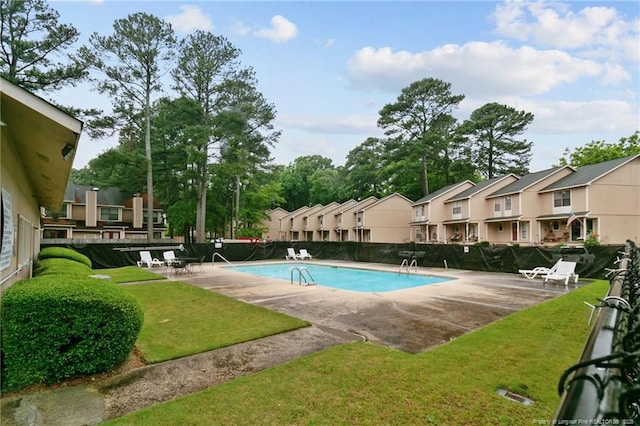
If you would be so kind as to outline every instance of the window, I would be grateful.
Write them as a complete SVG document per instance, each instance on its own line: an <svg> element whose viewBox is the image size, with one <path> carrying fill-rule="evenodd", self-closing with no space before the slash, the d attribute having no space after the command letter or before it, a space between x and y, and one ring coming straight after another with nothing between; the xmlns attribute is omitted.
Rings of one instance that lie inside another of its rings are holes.
<svg viewBox="0 0 640 426"><path fill-rule="evenodd" d="M509 211L512 210L512 197L510 196L505 196L505 211Z"/></svg>
<svg viewBox="0 0 640 426"><path fill-rule="evenodd" d="M60 210L56 212L51 210L45 210L45 216L51 218L57 219L62 218L67 218L69 217L68 213L68 209L69 205L67 204L62 204Z"/></svg>
<svg viewBox="0 0 640 426"><path fill-rule="evenodd" d="M153 213L153 223L158 223L159 221L159 212L155 211ZM148 214L147 210L143 211L143 223L147 223ZM306 223L306 218L305 220L305 225ZM291 221L293 222L293 218Z"/></svg>
<svg viewBox="0 0 640 426"><path fill-rule="evenodd" d="M457 215L461 214L462 213L461 209L462 210L461 202L458 201L453 203L453 207L452 214Z"/></svg>
<svg viewBox="0 0 640 426"><path fill-rule="evenodd" d="M420 215L420 211L419 208L416 207L415 210L415 216L417 219Z"/></svg>
<svg viewBox="0 0 640 426"><path fill-rule="evenodd" d="M498 230L498 232L503 232L504 230L503 223L499 223L497 226Z"/></svg>
<svg viewBox="0 0 640 426"><path fill-rule="evenodd" d="M47 239L49 238L53 239L54 238L66 239L67 237L67 230L61 229L44 229L43 232L43 238Z"/></svg>
<svg viewBox="0 0 640 426"><path fill-rule="evenodd" d="M105 230L107 231L103 231L102 236L103 239L119 239L120 237L120 231L115 231Z"/></svg>
<svg viewBox="0 0 640 426"><path fill-rule="evenodd" d="M499 198L496 198L494 201L494 212L500 212L501 210L501 202Z"/></svg>
<svg viewBox="0 0 640 426"><path fill-rule="evenodd" d="M571 206L571 203L570 190L561 190L563 191L558 191L554 192L554 207L562 207Z"/></svg>
<svg viewBox="0 0 640 426"><path fill-rule="evenodd" d="M100 210L100 220L103 221L118 221L119 219L119 208L115 207L101 207Z"/></svg>
<svg viewBox="0 0 640 426"><path fill-rule="evenodd" d="M527 222L520 222L520 239L524 241L527 241L529 237L528 236L528 227L529 223Z"/></svg>

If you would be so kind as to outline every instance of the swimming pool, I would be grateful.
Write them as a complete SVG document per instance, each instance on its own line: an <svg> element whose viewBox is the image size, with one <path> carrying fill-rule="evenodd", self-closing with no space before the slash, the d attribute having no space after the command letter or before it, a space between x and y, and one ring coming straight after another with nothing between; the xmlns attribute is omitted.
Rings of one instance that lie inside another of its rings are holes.
<svg viewBox="0 0 640 426"><path fill-rule="evenodd" d="M300 271L307 281L312 281L319 285L347 290L363 292L384 292L405 289L450 281L454 279L444 277L390 272L322 265L296 263L282 263L267 265L241 266L233 268L235 271L273 278L277 278L290 281L293 273L293 282L297 284L299 280ZM304 277L301 283L305 283Z"/></svg>

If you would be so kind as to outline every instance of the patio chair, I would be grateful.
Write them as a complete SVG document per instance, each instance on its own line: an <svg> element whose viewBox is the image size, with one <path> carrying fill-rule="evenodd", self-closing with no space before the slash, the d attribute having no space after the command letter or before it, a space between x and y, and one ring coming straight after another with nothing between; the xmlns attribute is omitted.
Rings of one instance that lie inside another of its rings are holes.
<svg viewBox="0 0 640 426"><path fill-rule="evenodd" d="M533 279L539 276L547 275L555 271L559 263L563 259L559 259L551 268L539 266L529 270L522 269L517 271L525 277L529 279Z"/></svg>
<svg viewBox="0 0 640 426"><path fill-rule="evenodd" d="M287 248L287 254L285 255L285 259L288 260L296 260L300 259L300 256L296 253L295 252L294 248Z"/></svg>
<svg viewBox="0 0 640 426"><path fill-rule="evenodd" d="M559 261L555 270L548 273L543 277L543 281L546 285L546 283L551 280L558 281L563 281L565 286L568 286L569 279L573 278L575 284L579 283L578 282L578 274L575 273L576 262L564 261Z"/></svg>
<svg viewBox="0 0 640 426"><path fill-rule="evenodd" d="M154 266L163 266L164 262L156 258L152 258L150 251L140 251L140 260L136 262L138 267L146 266L146 267L150 268Z"/></svg>
<svg viewBox="0 0 640 426"><path fill-rule="evenodd" d="M307 250L308 249L300 249L299 254L299 259L312 259L312 255L309 254Z"/></svg>

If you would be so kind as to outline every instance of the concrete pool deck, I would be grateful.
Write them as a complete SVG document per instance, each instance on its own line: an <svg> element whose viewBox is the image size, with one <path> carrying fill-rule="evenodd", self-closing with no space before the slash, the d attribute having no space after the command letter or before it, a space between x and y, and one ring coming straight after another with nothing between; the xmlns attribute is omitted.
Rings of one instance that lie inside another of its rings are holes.
<svg viewBox="0 0 640 426"><path fill-rule="evenodd" d="M543 284L541 279L529 280L520 275L438 268L418 268L417 274L451 277L453 281L387 292L369 293L344 290L316 285L304 286L284 280L274 279L235 271L228 264L218 263L214 266L206 264L203 272L173 275L169 277L250 303L261 306L309 321L313 324L359 335L367 340L410 353L419 353L483 326L514 312L565 293L577 287L573 283L567 288L561 283ZM399 265L313 260L304 262L275 261L233 262L238 266L283 263L300 263L362 268L398 273Z"/></svg>
<svg viewBox="0 0 640 426"><path fill-rule="evenodd" d="M171 361L140 367L128 368L102 381L65 386L50 390L1 399L0 424L5 425L91 425L216 385L243 375L262 370L320 350L348 342L365 340L411 353L419 353L483 326L511 313L575 289L576 285L550 284L544 285L540 279L530 280L515 274L502 274L435 268L418 268L418 273L453 277L454 281L383 293L363 293L318 286L303 286L284 280L272 279L234 271L225 264L204 264L203 271L168 275L169 279L183 282L303 319L314 324L309 327ZM398 267L393 265L313 260L304 263L352 267L364 267L398 273ZM254 265L284 261L234 262L234 265Z"/></svg>

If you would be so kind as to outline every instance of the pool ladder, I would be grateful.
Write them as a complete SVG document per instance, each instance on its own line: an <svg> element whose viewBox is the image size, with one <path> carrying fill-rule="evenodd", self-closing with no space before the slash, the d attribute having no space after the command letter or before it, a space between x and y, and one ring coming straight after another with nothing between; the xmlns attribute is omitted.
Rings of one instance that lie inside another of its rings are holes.
<svg viewBox="0 0 640 426"><path fill-rule="evenodd" d="M412 259L410 263L409 260L405 258L402 262L400 268L398 272L399 274L403 272L403 268L406 268L406 272L408 275L411 271L411 268L414 268L414 272L418 273L417 265L417 261L416 259Z"/></svg>
<svg viewBox="0 0 640 426"><path fill-rule="evenodd" d="M294 282L294 272L298 272L298 284L307 286L316 284L314 279L306 267L292 267L290 270L291 274L291 278L290 283L293 284Z"/></svg>

